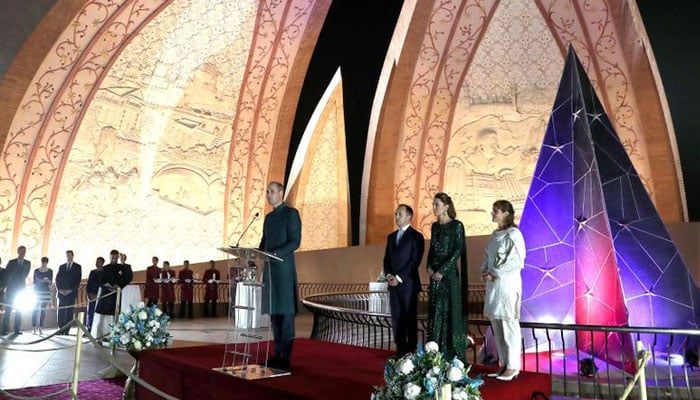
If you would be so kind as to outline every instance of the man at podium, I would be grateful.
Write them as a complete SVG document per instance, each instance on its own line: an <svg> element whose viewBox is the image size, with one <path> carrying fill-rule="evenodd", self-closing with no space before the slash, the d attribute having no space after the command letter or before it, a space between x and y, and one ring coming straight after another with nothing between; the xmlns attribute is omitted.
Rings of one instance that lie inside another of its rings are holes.
<svg viewBox="0 0 700 400"><path fill-rule="evenodd" d="M301 220L297 210L283 202L284 186L278 182L271 182L267 187L266 193L267 201L274 209L265 216L260 249L279 257L282 261L271 260L269 270L265 270L263 276L263 292L262 307L263 313L269 314L272 328L275 346L274 357L268 360L268 366L289 371L292 348L295 336L294 317L298 310L297 299L298 295L297 278L294 256L294 251L299 248L301 239Z"/></svg>

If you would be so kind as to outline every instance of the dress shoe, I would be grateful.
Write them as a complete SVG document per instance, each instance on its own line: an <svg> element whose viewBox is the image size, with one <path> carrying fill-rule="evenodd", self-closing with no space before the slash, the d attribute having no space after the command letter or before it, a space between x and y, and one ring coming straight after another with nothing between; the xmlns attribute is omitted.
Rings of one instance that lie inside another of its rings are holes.
<svg viewBox="0 0 700 400"><path fill-rule="evenodd" d="M15 331L14 334L17 335L21 335L24 333L21 331Z"/></svg>
<svg viewBox="0 0 700 400"><path fill-rule="evenodd" d="M291 371L290 364L290 360L286 359L280 359L278 369L285 371Z"/></svg>
<svg viewBox="0 0 700 400"><path fill-rule="evenodd" d="M269 358L266 364L268 368L273 368L278 369L280 366L281 359L280 359L276 357Z"/></svg>
<svg viewBox="0 0 700 400"><path fill-rule="evenodd" d="M506 372L505 372L499 376L495 378L502 381L511 381L515 379L519 376L519 370L506 370Z"/></svg>
<svg viewBox="0 0 700 400"><path fill-rule="evenodd" d="M495 378L501 375L506 369L504 366L503 368L501 368L496 372L487 374L487 377L494 378Z"/></svg>

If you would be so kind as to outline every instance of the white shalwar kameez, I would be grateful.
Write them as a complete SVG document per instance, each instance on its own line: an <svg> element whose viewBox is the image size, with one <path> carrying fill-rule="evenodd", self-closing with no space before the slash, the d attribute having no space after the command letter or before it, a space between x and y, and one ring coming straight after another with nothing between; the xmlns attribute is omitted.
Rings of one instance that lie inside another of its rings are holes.
<svg viewBox="0 0 700 400"><path fill-rule="evenodd" d="M487 280L484 303L484 315L491 320L491 324L496 342L499 359L505 368L510 369L520 370L521 334L519 322L522 290L521 270L523 269L526 252L524 239L518 227L511 227L503 230L496 230L492 233L486 250L486 254L481 267L482 274L489 273L493 276L493 280Z"/></svg>

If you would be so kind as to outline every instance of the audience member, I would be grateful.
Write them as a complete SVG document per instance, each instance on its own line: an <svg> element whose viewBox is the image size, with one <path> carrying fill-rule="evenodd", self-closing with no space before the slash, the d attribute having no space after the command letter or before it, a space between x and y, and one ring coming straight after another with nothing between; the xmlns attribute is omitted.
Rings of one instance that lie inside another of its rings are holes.
<svg viewBox="0 0 700 400"><path fill-rule="evenodd" d="M59 266L58 272L56 276L56 284L58 301L57 322L59 328L58 335L66 335L69 333L70 325L74 317L74 305L76 301L80 284L82 277L81 265L73 261L74 254L72 250L68 250L66 253L67 262Z"/></svg>
<svg viewBox="0 0 700 400"><path fill-rule="evenodd" d="M86 288L88 302L86 322L86 326L88 330L91 330L93 320L95 311L95 307L97 300L98 291L100 286L100 274L105 261L104 257L97 257L95 264L95 268L90 273L87 281Z"/></svg>
<svg viewBox="0 0 700 400"><path fill-rule="evenodd" d="M49 257L41 257L41 266L37 269L34 270L32 282L33 282L33 287L36 298L35 308L32 314L32 322L33 334L42 334L46 315L46 310L51 300L53 276L53 270L48 267Z"/></svg>
<svg viewBox="0 0 700 400"><path fill-rule="evenodd" d="M18 257L9 261L5 272L7 281L6 286L6 291L5 302L6 300L5 314L3 320L2 335L8 335L10 327L10 317L13 308L15 308L14 327L14 334L18 335L22 334L21 326L22 318L21 308L12 307L16 296L26 289L26 280L31 267L30 261L25 259L26 251L26 247L22 245L17 248Z"/></svg>

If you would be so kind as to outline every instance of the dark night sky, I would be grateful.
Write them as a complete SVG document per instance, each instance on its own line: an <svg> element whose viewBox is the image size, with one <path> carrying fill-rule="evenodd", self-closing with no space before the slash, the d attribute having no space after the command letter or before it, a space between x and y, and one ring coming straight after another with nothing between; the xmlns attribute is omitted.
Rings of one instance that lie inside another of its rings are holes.
<svg viewBox="0 0 700 400"><path fill-rule="evenodd" d="M678 1L639 0L638 3L655 56L666 93L674 125L683 173L690 221L700 221L700 172L697 166L697 158L700 154L700 78L698 61L700 56L700 27L697 22L700 9L700 2L687 0Z"/></svg>
<svg viewBox="0 0 700 400"><path fill-rule="evenodd" d="M290 155L295 154L302 135L311 115L337 68L341 68L343 82L350 192L352 231L352 244L358 244L359 209L362 173L369 117L376 85L402 1L396 0L375 1L333 1L309 66L293 127ZM700 174L693 164L698 154L700 121L695 116L700 114L700 80L696 61L700 52L700 41L688 39L700 37L700 30L696 21L700 2L681 1L639 0L638 4L656 57L672 114L683 171L690 221L700 221ZM291 155L286 166L288 175L293 157Z"/></svg>

